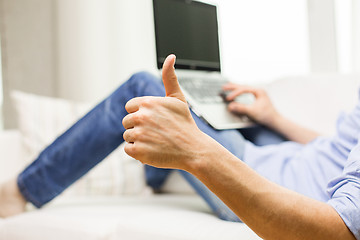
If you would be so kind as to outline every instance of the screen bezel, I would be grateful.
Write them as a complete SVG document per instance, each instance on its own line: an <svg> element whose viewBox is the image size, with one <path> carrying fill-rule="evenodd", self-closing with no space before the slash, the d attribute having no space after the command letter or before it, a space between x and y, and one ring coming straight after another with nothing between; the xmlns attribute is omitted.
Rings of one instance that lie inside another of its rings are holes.
<svg viewBox="0 0 360 240"><path fill-rule="evenodd" d="M181 59L177 59L179 60L175 63L175 68L180 69L196 70L209 71L215 71L220 72L221 70L221 64L220 45L219 32L218 13L216 5L190 0L168 0L171 1L180 1L189 4L196 4L210 6L215 8L216 16L216 29L217 33L218 49L219 58L218 67L209 66L209 65L206 66L199 64L194 63L190 64L185 64L181 63ZM157 20L156 17L156 13L158 10L155 3L158 0L153 0L153 12L154 24L155 36L156 52L156 56L157 68L161 70L165 57L163 56L159 56L159 52L158 37L159 34L156 25Z"/></svg>

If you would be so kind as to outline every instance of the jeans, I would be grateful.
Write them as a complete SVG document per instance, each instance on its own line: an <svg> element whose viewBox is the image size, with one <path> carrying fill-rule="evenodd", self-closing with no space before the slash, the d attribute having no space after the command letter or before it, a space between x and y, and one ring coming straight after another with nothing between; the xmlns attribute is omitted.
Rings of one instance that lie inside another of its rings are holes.
<svg viewBox="0 0 360 240"><path fill-rule="evenodd" d="M68 187L100 162L123 142L123 134L125 130L122 124L122 120L127 114L124 106L131 98L142 96L165 96L165 91L160 79L144 72L133 75L129 80L118 88L108 97L100 103L40 153L37 159L19 174L17 181L20 190L25 199L37 207L41 207L64 191ZM236 130L229 130L221 131L215 130L205 123L192 112L193 118L200 129L221 144L241 160L243 154L246 139ZM184 171L179 171L183 176L208 204L217 216L222 219L232 221L239 221L236 215L215 195L203 184L192 175ZM147 183L154 188L160 188L170 170L145 166Z"/></svg>

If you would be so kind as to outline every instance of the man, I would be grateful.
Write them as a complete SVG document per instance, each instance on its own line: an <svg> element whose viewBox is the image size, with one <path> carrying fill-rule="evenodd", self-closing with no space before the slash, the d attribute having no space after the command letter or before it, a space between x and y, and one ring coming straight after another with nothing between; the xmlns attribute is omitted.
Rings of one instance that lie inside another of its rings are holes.
<svg viewBox="0 0 360 240"><path fill-rule="evenodd" d="M360 106L356 107L353 112L340 121L337 134L331 138L321 138L314 132L292 123L276 112L266 94L261 90L229 84L225 88L232 91L229 100L244 92L252 92L256 98L255 104L245 106L235 103L229 105L230 110L240 113L245 113L256 121L277 131L293 141L277 145L258 147L244 140L236 130L218 131L212 129L191 113L178 84L174 69L175 55L170 55L163 64L163 80L167 97L139 97L149 95L163 95L163 87L154 80L140 80L135 76L127 82L75 124L41 153L37 159L14 180L2 185L0 195L0 213L3 217L22 212L24 204L28 201L39 207L51 200L100 161L122 142L122 135L126 142L125 150L128 154L144 163L155 167L181 169L184 176L209 204L218 216L227 220L238 221L238 217L264 239L349 239L360 238L360 159L358 141L360 130ZM211 193L202 183L220 198L222 202ZM142 75L142 79L152 78ZM123 127L119 124L122 118ZM223 203L230 207L231 212Z"/></svg>

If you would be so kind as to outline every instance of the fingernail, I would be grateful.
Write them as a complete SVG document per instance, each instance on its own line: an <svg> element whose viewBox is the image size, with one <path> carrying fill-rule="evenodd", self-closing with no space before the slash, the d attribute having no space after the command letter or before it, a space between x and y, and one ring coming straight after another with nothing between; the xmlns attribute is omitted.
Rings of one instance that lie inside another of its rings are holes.
<svg viewBox="0 0 360 240"><path fill-rule="evenodd" d="M176 59L176 55L174 54L170 54L168 57Z"/></svg>
<svg viewBox="0 0 360 240"><path fill-rule="evenodd" d="M169 58L173 58L174 60L173 66L175 66L176 60L176 55L175 54L171 54L167 57Z"/></svg>

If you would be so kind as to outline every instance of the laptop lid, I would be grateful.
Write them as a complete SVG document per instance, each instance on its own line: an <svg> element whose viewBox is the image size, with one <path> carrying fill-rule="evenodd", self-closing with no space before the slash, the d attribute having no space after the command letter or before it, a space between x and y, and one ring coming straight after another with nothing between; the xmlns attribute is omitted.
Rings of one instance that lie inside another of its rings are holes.
<svg viewBox="0 0 360 240"><path fill-rule="evenodd" d="M157 61L157 66L160 70L165 59L168 54L173 53L177 56L176 69L187 69L196 70L215 71L220 72L221 68L220 63L220 58L217 13L216 6L200 2L188 0L153 0L156 45Z"/></svg>

